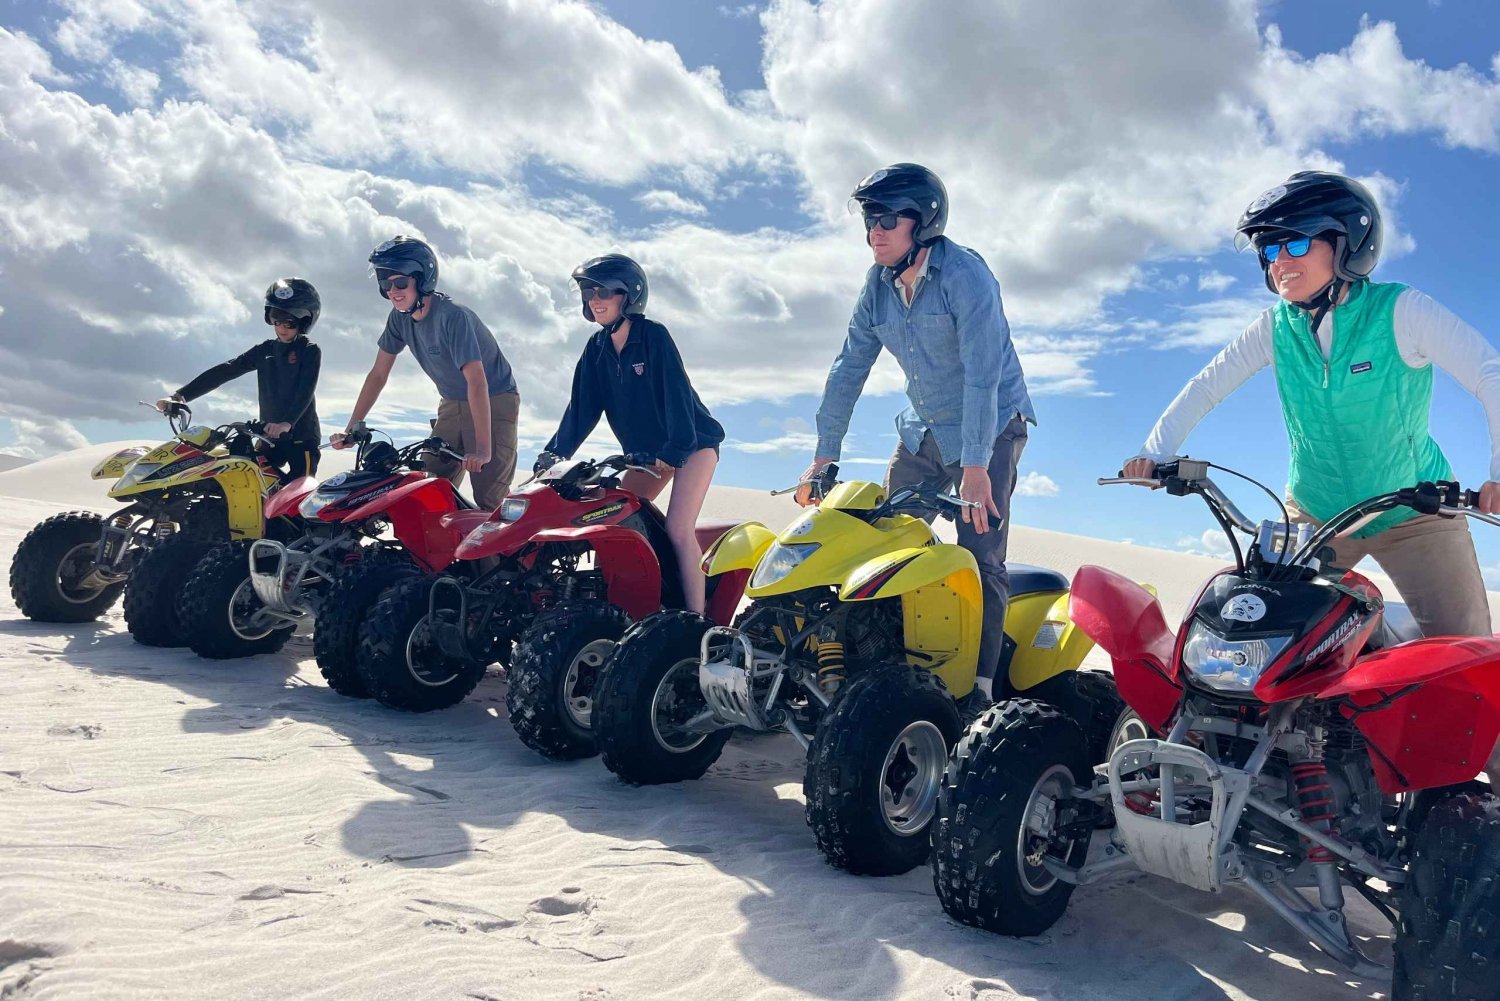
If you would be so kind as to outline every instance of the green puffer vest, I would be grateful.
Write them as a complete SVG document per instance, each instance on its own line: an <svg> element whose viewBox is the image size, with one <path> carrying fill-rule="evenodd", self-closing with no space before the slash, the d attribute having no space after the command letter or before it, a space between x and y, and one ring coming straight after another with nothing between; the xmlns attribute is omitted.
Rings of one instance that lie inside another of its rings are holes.
<svg viewBox="0 0 1500 1001"><path fill-rule="evenodd" d="M1431 366L1413 370L1402 360L1394 338L1393 317L1395 304L1406 285L1361 281L1352 287L1346 300L1332 312L1336 324L1330 358L1325 359L1305 311L1284 301L1273 308L1273 346L1275 373L1290 444L1289 494L1301 509L1322 523L1358 500L1427 480L1452 479L1452 468L1429 432L1433 374ZM1408 508L1385 513L1355 534L1367 539L1417 515Z"/></svg>

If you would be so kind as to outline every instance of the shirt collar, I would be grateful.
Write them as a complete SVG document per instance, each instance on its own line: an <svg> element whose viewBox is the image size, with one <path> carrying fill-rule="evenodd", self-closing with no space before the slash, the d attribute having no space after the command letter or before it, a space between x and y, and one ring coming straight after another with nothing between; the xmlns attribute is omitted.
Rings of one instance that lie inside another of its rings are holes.
<svg viewBox="0 0 1500 1001"><path fill-rule="evenodd" d="M930 245L924 262L917 276L917 281L924 281L928 276L929 271L940 270L945 253L946 240L940 237ZM885 277L890 283L895 283L898 275L893 268L887 267L882 270Z"/></svg>

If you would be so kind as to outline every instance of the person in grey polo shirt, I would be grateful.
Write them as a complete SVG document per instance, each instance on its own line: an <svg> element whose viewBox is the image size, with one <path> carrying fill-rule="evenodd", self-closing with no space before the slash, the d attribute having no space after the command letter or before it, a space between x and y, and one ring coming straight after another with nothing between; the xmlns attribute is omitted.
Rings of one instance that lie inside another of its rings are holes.
<svg viewBox="0 0 1500 1001"><path fill-rule="evenodd" d="M887 471L887 492L928 482L955 489L975 506L964 510L957 541L975 555L985 592L977 681L979 697L992 699L1003 644L1009 579L1005 564L1011 499L1028 425L1037 422L1002 307L999 285L981 256L943 236L948 213L947 191L934 173L919 165L901 162L871 174L856 187L850 203L860 208L874 258L848 328L847 338L830 371L817 417L818 441L814 461L802 478L811 479L838 457L854 406L882 348L894 354L904 373L910 406L896 418L899 440ZM798 503L811 503L809 485L798 490Z"/></svg>
<svg viewBox="0 0 1500 1001"><path fill-rule="evenodd" d="M365 418L383 390L397 354L409 347L419 364L440 392L440 401L433 433L466 454L462 465L436 457L426 459L428 471L460 483L465 470L472 474L474 499L481 508L498 508L514 477L519 398L513 373L494 337L472 310L437 292L438 262L435 253L421 240L399 236L375 249L369 259L381 293L392 304L373 364L350 416L349 428ZM330 439L335 448L345 447L344 434L336 434Z"/></svg>

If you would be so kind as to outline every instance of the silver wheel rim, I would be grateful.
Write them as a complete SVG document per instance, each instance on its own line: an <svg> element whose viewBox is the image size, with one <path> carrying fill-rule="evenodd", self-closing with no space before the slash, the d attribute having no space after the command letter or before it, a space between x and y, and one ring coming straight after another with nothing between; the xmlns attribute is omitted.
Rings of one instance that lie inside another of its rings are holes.
<svg viewBox="0 0 1500 1001"><path fill-rule="evenodd" d="M430 668L447 663L449 659L436 649L436 643L431 639L430 614L424 614L417 622L409 633L405 651L405 660L409 675L418 683L427 687L440 688L450 683L459 675L457 670L451 670L442 678L435 678Z"/></svg>
<svg viewBox="0 0 1500 1001"><path fill-rule="evenodd" d="M227 609L229 627L236 637L244 641L251 642L260 640L268 636L274 631L274 627L270 626L258 629L252 625L256 613L264 606L255 593L251 582L248 577L238 585L231 597Z"/></svg>
<svg viewBox="0 0 1500 1001"><path fill-rule="evenodd" d="M687 682L683 673L689 673L692 691L698 694L697 675L700 660L696 657L689 657L678 661L663 675L654 692L650 707L652 732L659 746L670 753L679 754L689 752L703 743L708 734L686 733L677 727L668 726L665 733L662 726L663 718L675 710L679 702L679 689Z"/></svg>
<svg viewBox="0 0 1500 1001"><path fill-rule="evenodd" d="M1113 751L1126 742L1139 739L1147 739L1151 736L1149 730L1142 719L1132 710L1128 710L1117 723L1115 738L1109 750L1112 756Z"/></svg>
<svg viewBox="0 0 1500 1001"><path fill-rule="evenodd" d="M94 567L94 555L97 551L98 542L90 542L75 546L68 550L58 564L56 590L63 600L72 604L85 604L98 595L102 587L80 587L77 583L85 578ZM82 569L80 573L68 574L69 569L78 564L77 569ZM70 576L74 582L73 586L68 586L65 582Z"/></svg>
<svg viewBox="0 0 1500 1001"><path fill-rule="evenodd" d="M880 773L880 787L882 814L887 827L898 836L909 837L918 835L925 831L935 813L938 795L948 756L948 747L941 730L930 720L917 720L903 729L887 751Z"/></svg>
<svg viewBox="0 0 1500 1001"><path fill-rule="evenodd" d="M616 646L615 640L599 639L586 644L572 660L564 678L562 691L564 708L575 724L583 729L591 728L592 708L592 694L597 684L600 669Z"/></svg>
<svg viewBox="0 0 1500 1001"><path fill-rule="evenodd" d="M1071 792L1073 785L1071 772L1065 765L1053 765L1039 778L1027 800L1018 829L1017 858L1018 873L1022 887L1031 895L1043 895L1057 883L1056 879L1041 861L1046 845L1045 840L1039 848L1032 848L1033 838L1050 836L1050 830L1037 830L1035 820L1040 813L1045 812L1050 817L1051 811L1043 811L1041 802L1044 796L1054 800Z"/></svg>

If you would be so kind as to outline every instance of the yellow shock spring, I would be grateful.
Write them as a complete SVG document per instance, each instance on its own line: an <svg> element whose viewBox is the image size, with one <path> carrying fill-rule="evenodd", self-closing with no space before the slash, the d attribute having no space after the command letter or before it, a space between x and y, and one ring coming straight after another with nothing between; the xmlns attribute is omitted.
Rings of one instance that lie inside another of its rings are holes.
<svg viewBox="0 0 1500 1001"><path fill-rule="evenodd" d="M818 645L817 651L818 665L818 681L825 694L833 695L845 680L845 665L844 646L841 642L829 640L821 640Z"/></svg>

